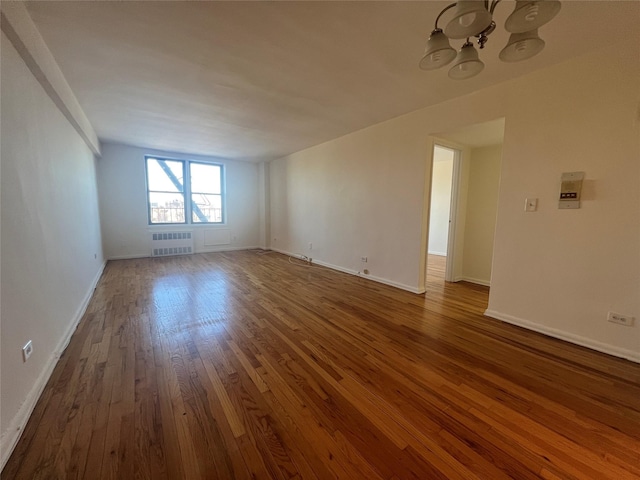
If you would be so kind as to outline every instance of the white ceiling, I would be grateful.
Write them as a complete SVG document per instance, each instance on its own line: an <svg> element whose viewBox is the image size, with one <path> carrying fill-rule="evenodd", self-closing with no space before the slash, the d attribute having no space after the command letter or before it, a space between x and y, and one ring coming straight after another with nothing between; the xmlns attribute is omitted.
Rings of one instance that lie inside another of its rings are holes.
<svg viewBox="0 0 640 480"><path fill-rule="evenodd" d="M638 27L638 1L564 1L560 15L539 31L548 46L539 56L520 64L503 64L496 58L509 37L502 27L515 2L503 1L496 9L497 29L480 55L487 68L477 77L464 81L448 80L445 69L432 72L421 71L417 66L437 12L450 2L355 1L351 2L151 2L57 1L27 2L29 12L101 140L157 149L252 161L276 158L411 111L543 68L606 44L622 41Z"/></svg>

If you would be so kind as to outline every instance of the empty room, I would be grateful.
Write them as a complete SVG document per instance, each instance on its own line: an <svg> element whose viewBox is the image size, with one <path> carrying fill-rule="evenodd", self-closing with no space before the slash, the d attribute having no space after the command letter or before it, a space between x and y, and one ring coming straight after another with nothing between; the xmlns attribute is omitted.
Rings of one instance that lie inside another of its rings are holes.
<svg viewBox="0 0 640 480"><path fill-rule="evenodd" d="M357 1L1 1L0 460L1 479L349 479L422 480L439 479L639 479L640 468L640 2L563 0Z"/></svg>

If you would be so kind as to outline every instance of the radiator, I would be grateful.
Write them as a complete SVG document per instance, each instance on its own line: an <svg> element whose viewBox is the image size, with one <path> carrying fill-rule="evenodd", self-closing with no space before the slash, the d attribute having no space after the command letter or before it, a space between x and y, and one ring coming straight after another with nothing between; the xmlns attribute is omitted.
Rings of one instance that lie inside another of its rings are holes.
<svg viewBox="0 0 640 480"><path fill-rule="evenodd" d="M153 233L151 236L151 254L153 257L162 256L193 254L193 237L192 232L164 232L160 233Z"/></svg>

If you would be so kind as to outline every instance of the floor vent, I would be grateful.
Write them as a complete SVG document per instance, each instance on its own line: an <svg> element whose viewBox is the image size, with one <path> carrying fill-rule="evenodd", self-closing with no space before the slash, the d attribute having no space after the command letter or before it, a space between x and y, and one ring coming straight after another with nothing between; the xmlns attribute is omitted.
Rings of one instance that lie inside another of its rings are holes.
<svg viewBox="0 0 640 480"><path fill-rule="evenodd" d="M151 240L151 251L153 257L162 256L193 254L193 239L192 232L163 232L161 233L153 233Z"/></svg>

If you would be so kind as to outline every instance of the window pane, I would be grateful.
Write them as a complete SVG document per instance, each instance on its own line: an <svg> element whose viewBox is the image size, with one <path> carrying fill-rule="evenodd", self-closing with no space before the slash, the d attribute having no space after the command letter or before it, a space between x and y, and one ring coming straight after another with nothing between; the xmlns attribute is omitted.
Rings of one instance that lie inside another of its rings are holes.
<svg viewBox="0 0 640 480"><path fill-rule="evenodd" d="M149 192L150 223L185 223L185 219L184 198L183 194L177 193L163 193Z"/></svg>
<svg viewBox="0 0 640 480"><path fill-rule="evenodd" d="M217 165L212 165L197 163L190 163L191 183L191 192L214 194L221 194L221 167Z"/></svg>
<svg viewBox="0 0 640 480"><path fill-rule="evenodd" d="M193 223L201 223L205 222L220 223L222 222L222 200L221 195L199 194L192 194L192 219Z"/></svg>
<svg viewBox="0 0 640 480"><path fill-rule="evenodd" d="M147 167L148 187L150 191L179 192L184 192L183 166L183 162L179 161L162 160L147 158Z"/></svg>
<svg viewBox="0 0 640 480"><path fill-rule="evenodd" d="M182 224L217 223L222 223L225 218L223 207L225 203L222 197L224 172L222 165L178 160L169 160L160 158L146 157L146 165L149 205L149 224L165 224L178 223Z"/></svg>

